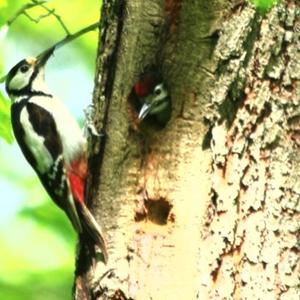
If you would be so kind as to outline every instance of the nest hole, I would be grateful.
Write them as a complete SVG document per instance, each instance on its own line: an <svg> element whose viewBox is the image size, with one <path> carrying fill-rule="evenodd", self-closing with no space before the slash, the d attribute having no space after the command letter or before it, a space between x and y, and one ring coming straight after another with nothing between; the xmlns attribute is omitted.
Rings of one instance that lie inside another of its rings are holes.
<svg viewBox="0 0 300 300"><path fill-rule="evenodd" d="M166 225L168 221L169 220L173 222L174 222L175 218L173 214L170 213L172 208L172 205L164 198L161 198L157 199L145 199L144 202L144 211L142 212L137 212L135 218L136 221L141 221L146 220L150 221L155 224L160 225Z"/></svg>

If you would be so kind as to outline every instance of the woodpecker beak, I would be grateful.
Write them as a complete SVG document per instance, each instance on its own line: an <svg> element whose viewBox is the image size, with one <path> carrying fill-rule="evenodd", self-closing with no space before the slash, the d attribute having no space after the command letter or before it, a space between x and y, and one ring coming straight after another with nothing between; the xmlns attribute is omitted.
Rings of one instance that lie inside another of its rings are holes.
<svg viewBox="0 0 300 300"><path fill-rule="evenodd" d="M54 53L55 47L50 47L52 48L48 49L37 56L37 60L36 62L37 66L41 67L44 66L53 53Z"/></svg>
<svg viewBox="0 0 300 300"><path fill-rule="evenodd" d="M143 104L143 105L140 111L138 116L139 120L143 120L149 113L151 111L152 105L150 104Z"/></svg>

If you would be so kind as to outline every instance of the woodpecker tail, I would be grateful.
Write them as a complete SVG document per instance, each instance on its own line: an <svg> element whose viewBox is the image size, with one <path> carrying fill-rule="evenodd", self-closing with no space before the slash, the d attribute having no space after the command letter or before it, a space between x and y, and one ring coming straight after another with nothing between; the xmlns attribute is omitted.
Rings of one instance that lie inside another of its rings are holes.
<svg viewBox="0 0 300 300"><path fill-rule="evenodd" d="M78 212L80 216L81 222L83 228L83 232L87 232L87 233L100 248L102 252L104 258L104 262L107 263L108 259L108 255L107 251L106 242L104 238L104 236L101 229L99 225L96 221L92 214L84 203L78 203L77 206L78 208Z"/></svg>

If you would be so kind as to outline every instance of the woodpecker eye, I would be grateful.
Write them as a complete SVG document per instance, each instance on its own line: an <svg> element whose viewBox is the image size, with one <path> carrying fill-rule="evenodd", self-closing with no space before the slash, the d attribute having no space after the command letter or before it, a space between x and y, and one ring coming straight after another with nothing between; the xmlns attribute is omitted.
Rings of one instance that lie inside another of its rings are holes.
<svg viewBox="0 0 300 300"><path fill-rule="evenodd" d="M156 87L154 90L154 94L156 95L160 95L162 91L161 87Z"/></svg>
<svg viewBox="0 0 300 300"><path fill-rule="evenodd" d="M29 70L29 66L27 65L28 64L24 65L20 67L20 71L23 73L25 73Z"/></svg>

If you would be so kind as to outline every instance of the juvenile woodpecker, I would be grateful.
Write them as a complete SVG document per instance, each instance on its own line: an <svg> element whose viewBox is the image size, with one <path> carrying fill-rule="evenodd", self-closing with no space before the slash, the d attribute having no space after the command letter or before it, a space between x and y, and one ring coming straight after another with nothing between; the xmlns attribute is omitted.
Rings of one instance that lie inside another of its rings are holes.
<svg viewBox="0 0 300 300"><path fill-rule="evenodd" d="M148 116L153 116L161 123L166 123L170 117L171 109L171 104L169 95L167 90L159 73L155 71L145 71L140 77L138 82L134 86L134 91L140 102L141 106L138 116L141 121Z"/></svg>
<svg viewBox="0 0 300 300"><path fill-rule="evenodd" d="M87 172L86 140L76 121L62 103L52 95L44 81L44 66L54 50L54 48L34 58L23 59L8 72L6 83L6 90L12 101L11 110L11 118L14 135L25 157L37 174L41 182L51 198L68 216L75 230L81 235L87 234L100 247L106 263L107 255L105 242L99 226L86 205L85 196L85 184Z"/></svg>

